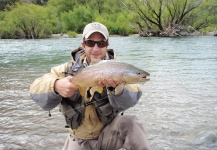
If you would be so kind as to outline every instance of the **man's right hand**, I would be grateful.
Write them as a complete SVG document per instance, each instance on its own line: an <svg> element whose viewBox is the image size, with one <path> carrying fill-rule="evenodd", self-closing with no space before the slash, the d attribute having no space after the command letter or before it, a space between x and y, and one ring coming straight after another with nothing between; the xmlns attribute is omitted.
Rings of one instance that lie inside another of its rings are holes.
<svg viewBox="0 0 217 150"><path fill-rule="evenodd" d="M64 97L69 97L73 95L76 90L77 92L78 88L76 86L71 83L71 78L73 78L72 76L68 76L68 77L63 78L55 81L54 88L56 92L60 95Z"/></svg>

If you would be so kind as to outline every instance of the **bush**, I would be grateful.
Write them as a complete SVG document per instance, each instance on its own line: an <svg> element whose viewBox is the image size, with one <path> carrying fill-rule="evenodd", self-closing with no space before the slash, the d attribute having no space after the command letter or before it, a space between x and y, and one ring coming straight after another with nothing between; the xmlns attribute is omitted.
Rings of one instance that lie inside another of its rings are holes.
<svg viewBox="0 0 217 150"><path fill-rule="evenodd" d="M61 14L61 19L63 23L63 32L71 31L75 31L79 33L82 33L83 29L86 24L91 22L93 21L93 17L92 12L91 10L83 6L79 6L79 7L74 9L73 11L65 12Z"/></svg>
<svg viewBox="0 0 217 150"><path fill-rule="evenodd" d="M5 16L6 13L4 11L0 11L0 20L3 20Z"/></svg>
<svg viewBox="0 0 217 150"><path fill-rule="evenodd" d="M68 31L67 34L71 37L76 37L77 35L77 33L73 31Z"/></svg>
<svg viewBox="0 0 217 150"><path fill-rule="evenodd" d="M49 7L48 6L47 10L49 21L52 27L52 32L53 34L57 34L62 33L63 27L63 25L58 14L57 9L56 7L51 7L53 6Z"/></svg>
<svg viewBox="0 0 217 150"><path fill-rule="evenodd" d="M19 5L14 9L12 11L8 12L7 13L4 19L1 23L0 33L1 32L3 33L0 38L29 38L27 39L36 38L43 38L48 37L51 33L52 35L51 25L49 22L47 13L47 9L41 6L37 6L32 4L28 5Z"/></svg>
<svg viewBox="0 0 217 150"><path fill-rule="evenodd" d="M132 28L129 24L129 19L128 21L127 15L125 15L121 12L122 13L117 13L112 15L108 14L104 14L99 16L97 16L95 20L102 23L106 25L108 29L110 34L116 34L125 36L130 34L135 33L134 29L132 29Z"/></svg>

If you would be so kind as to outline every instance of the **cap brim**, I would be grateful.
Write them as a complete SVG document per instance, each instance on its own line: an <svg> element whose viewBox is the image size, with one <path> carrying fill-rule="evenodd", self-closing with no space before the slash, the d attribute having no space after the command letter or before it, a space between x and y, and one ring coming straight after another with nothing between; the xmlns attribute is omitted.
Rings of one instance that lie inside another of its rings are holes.
<svg viewBox="0 0 217 150"><path fill-rule="evenodd" d="M90 35L96 32L98 32L102 34L105 38L107 41L108 37L108 36L102 32L97 30L92 30L94 31L91 31L87 33L86 33L84 37L87 38L89 38Z"/></svg>

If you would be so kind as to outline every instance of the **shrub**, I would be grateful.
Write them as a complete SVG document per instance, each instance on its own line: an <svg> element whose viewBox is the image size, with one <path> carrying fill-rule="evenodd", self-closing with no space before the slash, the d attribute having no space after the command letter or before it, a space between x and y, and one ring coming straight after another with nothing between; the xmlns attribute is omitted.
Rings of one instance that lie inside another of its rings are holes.
<svg viewBox="0 0 217 150"><path fill-rule="evenodd" d="M79 7L74 9L73 11L65 12L61 14L61 19L63 23L64 28L63 32L70 31L77 31L75 32L81 33L83 30L84 26L88 23L92 22L93 20L93 16L91 10L83 6L79 6Z"/></svg>
<svg viewBox="0 0 217 150"><path fill-rule="evenodd" d="M37 6L32 4L28 5L27 4L23 5L19 5L14 9L12 11L8 12L7 13L1 25L4 28L0 28L0 31L3 30L3 35L0 36L3 38L41 38L48 37L52 32L51 28L51 24L49 22L46 8L45 8L41 6Z"/></svg>
<svg viewBox="0 0 217 150"><path fill-rule="evenodd" d="M76 37L77 35L77 33L73 31L68 31L67 34L71 37Z"/></svg>

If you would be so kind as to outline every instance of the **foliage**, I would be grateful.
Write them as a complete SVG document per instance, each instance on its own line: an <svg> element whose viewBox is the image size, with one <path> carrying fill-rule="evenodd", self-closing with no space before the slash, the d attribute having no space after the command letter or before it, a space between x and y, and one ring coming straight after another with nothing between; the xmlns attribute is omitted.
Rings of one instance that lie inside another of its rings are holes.
<svg viewBox="0 0 217 150"><path fill-rule="evenodd" d="M110 34L116 34L126 36L130 34L138 33L144 36L172 36L187 35L195 31L207 32L215 30L217 25L217 5L216 0L139 0L123 0L119 1L115 0L49 0L8 0L0 2L0 38L41 38L48 37L50 34L67 33L73 36L78 33L82 33L84 26L88 23L95 21L101 22L108 27ZM25 4L24 2L29 3L33 4ZM39 5L45 5L43 7Z"/></svg>
<svg viewBox="0 0 217 150"><path fill-rule="evenodd" d="M212 0L202 1L204 0L142 0L144 1L136 0L125 0L125 4L129 10L135 13L138 18L135 18L135 23L141 32L145 34L144 36L148 36L154 34L158 36L178 36L184 33L189 33L193 31L202 29L207 27L214 23L212 20L215 18L214 13L210 14L212 11L216 12L216 3ZM195 30L188 31L189 26Z"/></svg>
<svg viewBox="0 0 217 150"><path fill-rule="evenodd" d="M46 37L51 34L51 25L48 20L47 9L41 6L37 6L32 4L29 5L18 5L17 8L16 8L11 11L7 13L4 19L1 23L1 27L0 30L2 34L1 35L2 38L42 38Z"/></svg>
<svg viewBox="0 0 217 150"><path fill-rule="evenodd" d="M73 31L68 31L67 34L68 35L71 37L76 37L77 35L77 33Z"/></svg>
<svg viewBox="0 0 217 150"><path fill-rule="evenodd" d="M73 11L65 12L61 13L61 20L63 24L63 32L70 31L75 31L79 33L81 33L83 30L84 26L88 23L93 21L94 19L92 14L93 14L92 10L87 8L83 6L79 6L79 7L74 9Z"/></svg>
<svg viewBox="0 0 217 150"><path fill-rule="evenodd" d="M79 4L79 0L49 0L48 2L48 6L51 6L56 8L58 14L62 13L63 12L68 12L79 6L80 2Z"/></svg>
<svg viewBox="0 0 217 150"><path fill-rule="evenodd" d="M97 16L95 19L95 21L100 22L106 25L111 35L112 34L116 34L126 36L130 34L135 33L135 31L131 26L129 22L128 16L122 12L121 12L119 13L118 13L111 15L108 14L98 15Z"/></svg>
<svg viewBox="0 0 217 150"><path fill-rule="evenodd" d="M0 0L0 11L3 10L1 11L5 10L6 7L15 3L15 2L19 2L21 0Z"/></svg>
<svg viewBox="0 0 217 150"><path fill-rule="evenodd" d="M6 14L6 12L2 11L0 11L0 20L3 20Z"/></svg>
<svg viewBox="0 0 217 150"><path fill-rule="evenodd" d="M204 18L204 22L201 22L204 24L198 25L197 23L197 26L201 29L198 29L202 32L210 32L216 30L217 32L217 5L216 0L207 0L202 3L204 4L200 6L201 13L200 11L198 15L199 17L197 18ZM211 24L207 24L208 21ZM196 19L195 22L198 22ZM206 26L203 25L205 24ZM202 16L199 16L200 15Z"/></svg>
<svg viewBox="0 0 217 150"><path fill-rule="evenodd" d="M59 15L57 11L57 8L52 6L48 6L50 7L47 7L47 12L49 21L51 25L51 29L53 34L55 34L62 33L63 27L63 25L60 19Z"/></svg>

